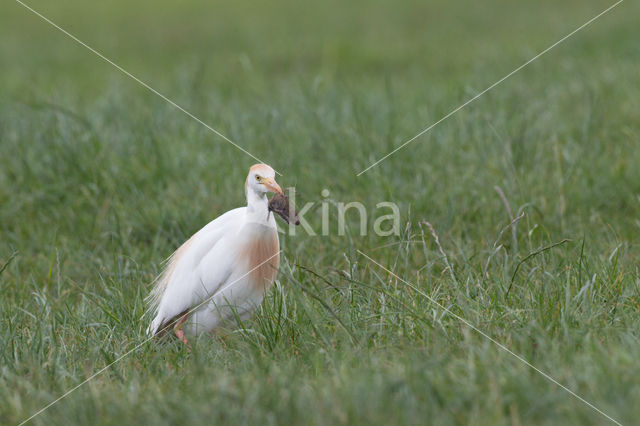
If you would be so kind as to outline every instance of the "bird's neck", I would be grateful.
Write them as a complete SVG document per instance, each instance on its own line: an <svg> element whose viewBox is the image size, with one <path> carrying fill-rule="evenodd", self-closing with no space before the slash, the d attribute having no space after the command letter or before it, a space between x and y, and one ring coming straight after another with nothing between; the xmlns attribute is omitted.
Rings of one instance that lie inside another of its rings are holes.
<svg viewBox="0 0 640 426"><path fill-rule="evenodd" d="M268 201L266 193L259 193L250 189L247 192L247 214L252 221L257 222L262 222L267 223L269 216L268 205Z"/></svg>

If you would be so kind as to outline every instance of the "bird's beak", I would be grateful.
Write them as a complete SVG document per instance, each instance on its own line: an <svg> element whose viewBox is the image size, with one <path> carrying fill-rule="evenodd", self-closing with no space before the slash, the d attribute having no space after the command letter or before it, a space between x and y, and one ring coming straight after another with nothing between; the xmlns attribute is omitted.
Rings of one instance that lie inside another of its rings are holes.
<svg viewBox="0 0 640 426"><path fill-rule="evenodd" d="M273 178L264 178L261 183L269 190L275 193L283 195L283 191Z"/></svg>

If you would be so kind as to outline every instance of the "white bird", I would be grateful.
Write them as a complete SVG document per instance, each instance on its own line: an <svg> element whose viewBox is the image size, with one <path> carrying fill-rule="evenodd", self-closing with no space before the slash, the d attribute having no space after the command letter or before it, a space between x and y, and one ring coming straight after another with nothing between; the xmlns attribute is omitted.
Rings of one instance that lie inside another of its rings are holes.
<svg viewBox="0 0 640 426"><path fill-rule="evenodd" d="M194 336L200 333L215 331L228 325L237 318L247 319L263 300L266 291L274 281L279 265L279 241L274 215L269 214L267 192L284 193L276 182L274 169L265 164L256 164L250 168L245 184L247 200L247 206L230 210L209 223L190 238L172 254L149 297L150 307L156 315L147 331L153 335L162 334L172 328L178 338L187 344L185 335Z"/></svg>

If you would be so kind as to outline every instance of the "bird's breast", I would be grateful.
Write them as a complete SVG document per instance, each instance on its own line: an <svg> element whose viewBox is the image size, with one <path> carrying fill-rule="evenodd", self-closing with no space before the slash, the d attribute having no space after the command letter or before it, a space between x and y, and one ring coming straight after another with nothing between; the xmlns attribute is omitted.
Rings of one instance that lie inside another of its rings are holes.
<svg viewBox="0 0 640 426"><path fill-rule="evenodd" d="M276 229L270 227L257 225L249 227L245 235L247 237L241 255L243 258L248 260L248 275L251 283L257 290L266 291L273 282L275 280L279 266L279 242Z"/></svg>

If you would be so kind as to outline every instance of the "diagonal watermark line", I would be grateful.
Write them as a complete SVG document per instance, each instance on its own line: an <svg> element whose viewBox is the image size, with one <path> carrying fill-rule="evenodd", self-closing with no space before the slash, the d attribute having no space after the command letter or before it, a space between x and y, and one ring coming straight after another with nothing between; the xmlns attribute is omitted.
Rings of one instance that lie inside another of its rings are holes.
<svg viewBox="0 0 640 426"><path fill-rule="evenodd" d="M59 397L36 412L26 419L20 422L18 426L24 425L75 391L126 357L156 337L152 335L137 345L115 360L99 370L77 385L67 391ZM243 275L219 290L218 290L212 295L207 297L199 304L189 310L185 315L189 315L199 308L199 307L208 302L217 294L227 289L275 257L281 254L282 250L279 251ZM172 322L175 323L177 319ZM171 322L167 324L170 326Z"/></svg>
<svg viewBox="0 0 640 426"><path fill-rule="evenodd" d="M361 251L362 250L356 250L363 256L405 284L454 317L476 332L490 341L538 373L551 382L555 384L573 396L617 425L622 426L620 422L611 417L591 403L583 398L567 387L559 382L550 375L539 369L521 356L512 351L507 347L484 332L462 317L456 314L441 304L411 283L401 278L396 274Z"/></svg>
<svg viewBox="0 0 640 426"><path fill-rule="evenodd" d="M158 96L174 107L176 108L236 148L260 163L265 163L264 161L252 154L242 147L220 132L190 112L155 89L148 84L141 80L125 69L111 60L101 53L78 38L20 0L14 0L18 3L69 37L76 42L90 51L145 88ZM276 173L280 174L276 169Z"/></svg>
<svg viewBox="0 0 640 426"><path fill-rule="evenodd" d="M426 133L442 122L446 120L506 80L551 50L613 9L625 0L620 0L609 7L574 30L560 39L515 69L485 89L450 112L403 143L381 158L377 160L366 168L358 173L357 176L361 175L377 165Z"/></svg>

